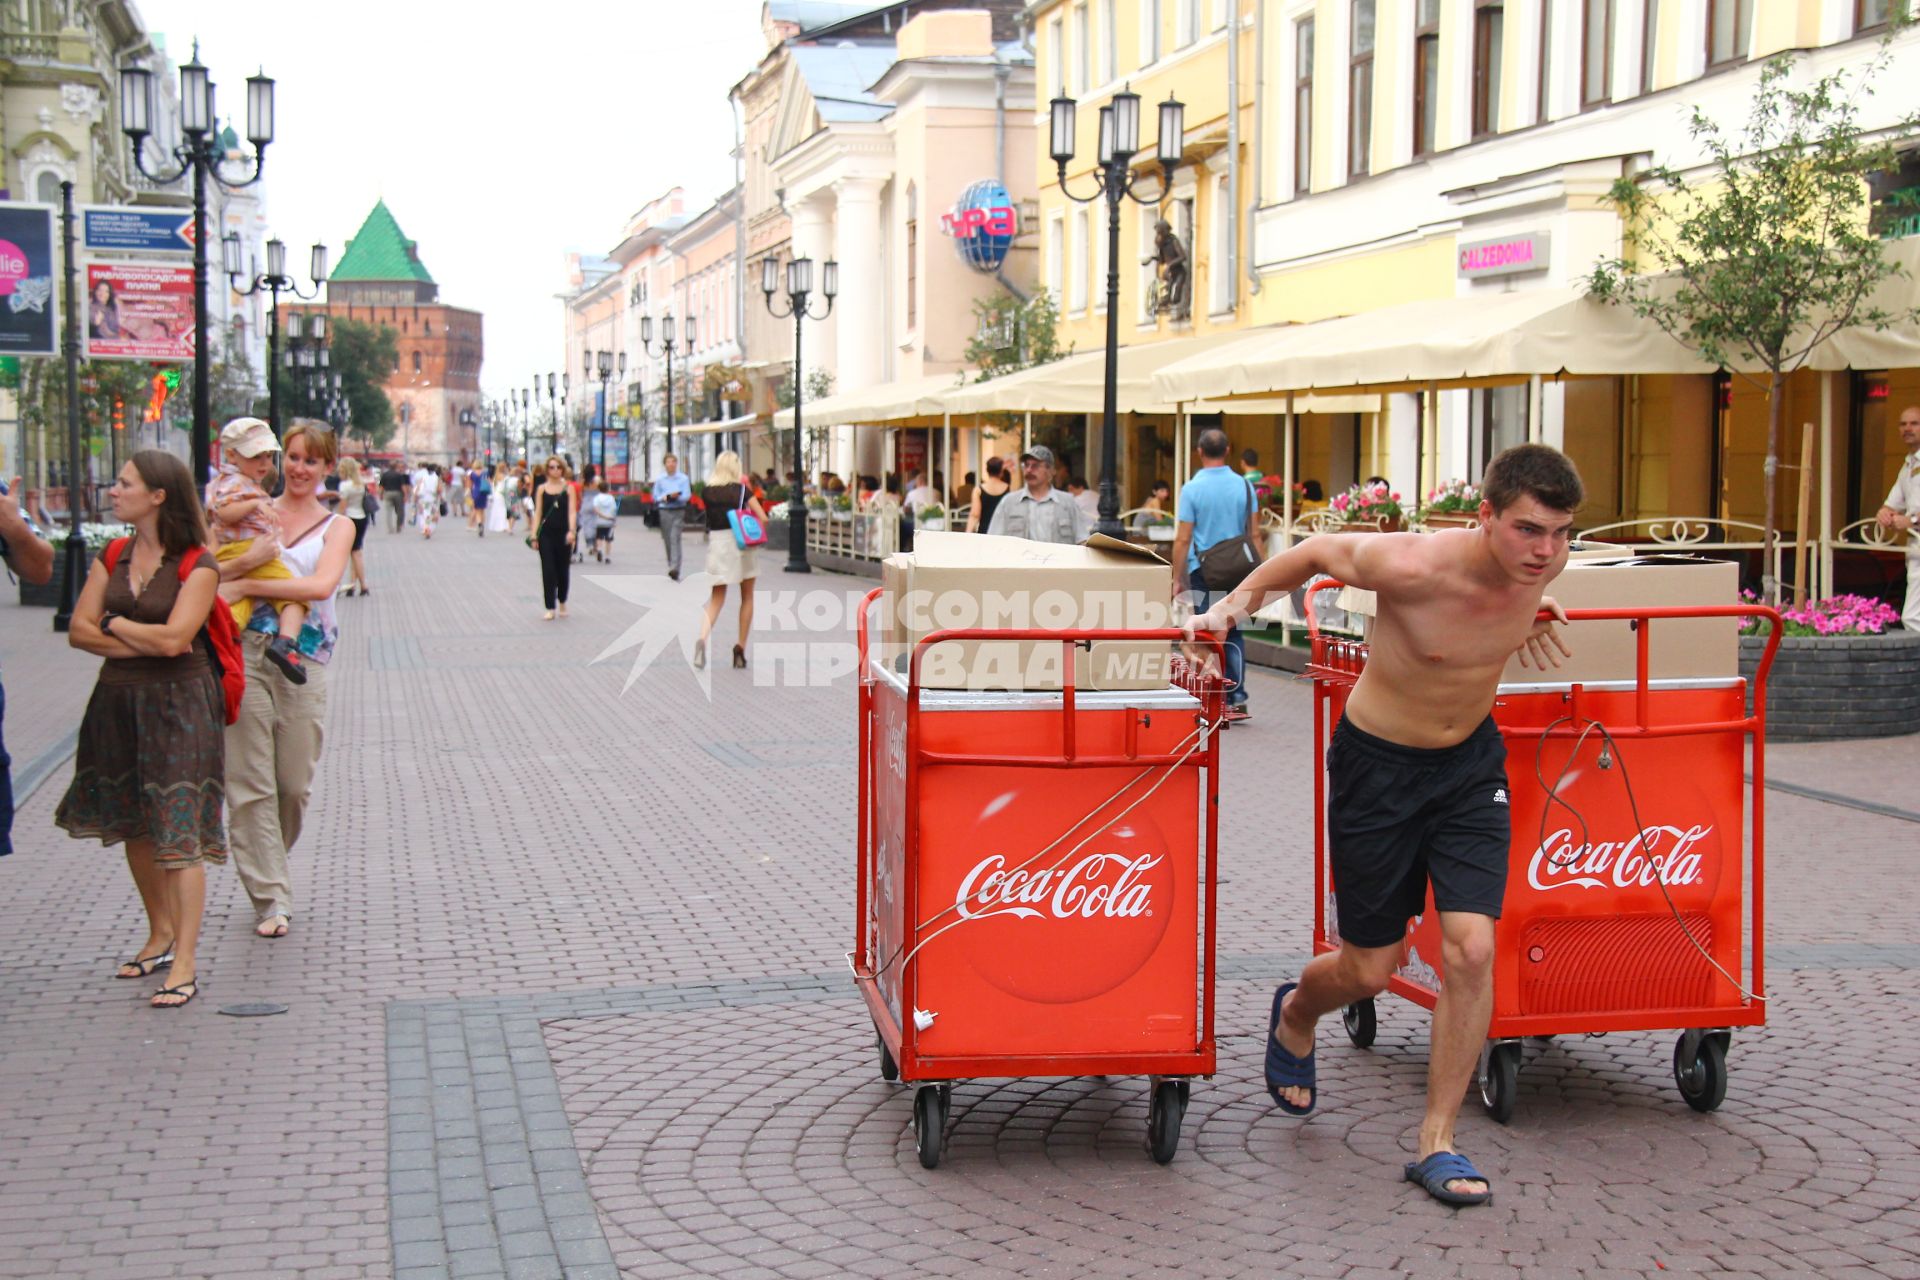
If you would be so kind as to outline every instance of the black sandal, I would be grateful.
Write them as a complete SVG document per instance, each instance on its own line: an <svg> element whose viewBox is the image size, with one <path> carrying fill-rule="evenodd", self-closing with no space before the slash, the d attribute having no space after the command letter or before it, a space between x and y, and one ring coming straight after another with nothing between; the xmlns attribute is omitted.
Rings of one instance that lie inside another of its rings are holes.
<svg viewBox="0 0 1920 1280"><path fill-rule="evenodd" d="M166 996L185 996L178 1003L166 1004L150 1002L150 1007L158 1009L178 1009L186 1007L198 994L199 984L196 979L175 986L156 989L154 993L155 998Z"/></svg>
<svg viewBox="0 0 1920 1280"><path fill-rule="evenodd" d="M173 952L171 944L163 952L150 956L137 956L120 965L119 969L135 968L138 972L130 973L116 971L115 978L121 980L135 980L150 976L161 969L169 967L173 960Z"/></svg>

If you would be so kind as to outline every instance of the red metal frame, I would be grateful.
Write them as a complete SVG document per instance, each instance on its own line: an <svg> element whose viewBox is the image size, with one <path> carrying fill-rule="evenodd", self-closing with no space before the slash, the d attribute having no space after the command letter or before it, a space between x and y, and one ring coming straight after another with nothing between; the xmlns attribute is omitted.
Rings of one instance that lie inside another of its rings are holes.
<svg viewBox="0 0 1920 1280"><path fill-rule="evenodd" d="M875 682L869 661L869 612L883 590L876 587L862 599L857 618L859 735L855 951L848 957L855 980L884 1043L906 1081L943 1081L977 1077L1107 1075L1210 1076L1215 1068L1215 977L1219 743L1217 726L1224 708L1225 683L1213 673L1223 669L1224 645L1217 636L1199 638L1213 649L1212 666L1175 662L1176 681L1200 700L1203 718L1211 725L1202 748L1187 755L1087 755L1077 752L1073 647L1095 641L1184 641L1189 638L1178 628L1096 629L957 629L932 632L916 644L910 658L906 699L905 831L901 901L910 905L918 900L919 772L924 765L1003 766L1061 769L1124 766L1200 768L1203 772L1204 846L1199 860L1205 885L1200 980L1201 1016L1194 1050L1180 1053L1016 1054L927 1057L919 1054L913 1020L896 1021L880 988L868 907L878 834L874 812L877 753L871 725ZM925 652L935 644L972 640L1060 642L1063 659L1061 750L1057 758L933 751L920 747L920 669ZM910 949L901 972L901 1008L916 1009L918 958ZM1129 724L1125 741L1131 748L1136 736ZM915 943L921 926L909 921Z"/></svg>
<svg viewBox="0 0 1920 1280"><path fill-rule="evenodd" d="M1624 620L1636 623L1635 724L1606 728L1617 739L1674 737L1739 732L1751 739L1751 823L1749 919L1751 988L1736 1008L1720 1006L1601 1013L1524 1015L1494 1011L1488 1039L1608 1031L1713 1028L1764 1024L1765 825L1764 820L1766 687L1783 631L1778 613L1765 605L1568 609L1568 621ZM1752 680L1752 714L1727 720L1650 725L1650 635L1655 621L1715 617L1757 617L1771 620L1767 643ZM1306 604L1310 653L1306 674L1314 681L1314 759L1324 761L1329 729L1365 665L1369 647L1363 642L1323 636L1311 603L1314 593L1343 588L1343 582L1326 580L1309 587ZM1326 783L1324 766L1314 769L1314 954L1326 953L1339 947L1327 929ZM1542 738L1573 739L1581 732L1570 726L1550 730L1500 726L1505 740L1535 742ZM1426 1008L1433 1008L1434 992L1395 974L1388 989ZM1568 685L1569 718L1580 721L1583 684Z"/></svg>

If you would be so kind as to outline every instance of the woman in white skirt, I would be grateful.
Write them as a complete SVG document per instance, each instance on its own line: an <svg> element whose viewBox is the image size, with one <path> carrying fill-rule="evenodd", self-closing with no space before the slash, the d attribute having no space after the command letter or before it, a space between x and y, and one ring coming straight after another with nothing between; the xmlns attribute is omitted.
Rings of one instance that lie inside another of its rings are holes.
<svg viewBox="0 0 1920 1280"><path fill-rule="evenodd" d="M495 464L490 481L491 493L484 515L483 531L497 534L510 533L509 514L517 497L517 487L513 486L511 474L504 465Z"/></svg>
<svg viewBox="0 0 1920 1280"><path fill-rule="evenodd" d="M724 606L728 585L738 586L740 593L739 642L732 649L733 667L746 668L745 647L752 621L756 549L742 549L736 544L727 515L743 507L764 520L765 510L742 481L741 460L736 452L724 451L716 458L702 495L706 519L707 543L705 570L712 585L693 659L696 668L705 667L707 642Z"/></svg>

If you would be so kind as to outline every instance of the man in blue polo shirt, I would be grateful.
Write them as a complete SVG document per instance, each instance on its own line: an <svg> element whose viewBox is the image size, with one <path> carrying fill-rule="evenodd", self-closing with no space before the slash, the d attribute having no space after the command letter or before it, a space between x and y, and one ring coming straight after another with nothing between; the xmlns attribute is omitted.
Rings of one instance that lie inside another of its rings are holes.
<svg viewBox="0 0 1920 1280"><path fill-rule="evenodd" d="M1178 497L1176 530L1172 558L1174 595L1191 591L1196 612L1203 612L1216 600L1225 596L1238 581L1219 590L1210 590L1200 572L1201 555L1219 544L1245 535L1258 564L1265 556L1265 546L1258 518L1258 503L1252 484L1228 465L1229 440L1224 430L1210 428L1202 432L1195 443L1202 464L1182 488ZM1224 720L1231 724L1250 718L1245 680L1244 642L1237 627L1229 629L1225 643L1225 677L1230 683Z"/></svg>
<svg viewBox="0 0 1920 1280"><path fill-rule="evenodd" d="M678 581L682 566L682 531L684 516L692 495L691 485L687 477L679 472L677 455L669 453L664 459L665 474L654 480L651 493L657 508L668 561L670 579Z"/></svg>

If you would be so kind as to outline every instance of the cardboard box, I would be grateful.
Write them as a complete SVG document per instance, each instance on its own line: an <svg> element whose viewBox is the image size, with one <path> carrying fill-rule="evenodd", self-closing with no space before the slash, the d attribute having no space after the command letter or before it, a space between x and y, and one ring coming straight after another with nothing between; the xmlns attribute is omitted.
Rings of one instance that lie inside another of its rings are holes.
<svg viewBox="0 0 1920 1280"><path fill-rule="evenodd" d="M1016 538L945 532L917 533L914 552L887 556L882 565L885 610L882 654L891 669L904 673L914 644L934 631L975 627L1068 629L1165 627L1172 625L1169 564L1151 550L1095 534L1084 545L1053 545ZM976 690L1051 691L1063 687L1062 645L1051 641L970 641L940 644L929 649L921 667L921 687ZM1172 646L1156 642L1101 642L1075 650L1074 684L1080 689L1137 690L1165 688L1171 677Z"/></svg>
<svg viewBox="0 0 1920 1280"><path fill-rule="evenodd" d="M1566 609L1712 605L1738 604L1739 568L1737 562L1680 555L1620 556L1573 559L1545 591ZM1649 668L1651 679L1729 677L1738 676L1738 618L1729 617L1654 622L1650 633ZM1637 635L1630 621L1575 621L1564 636L1574 655L1543 673L1512 658L1503 673L1503 683L1631 681L1636 678Z"/></svg>

